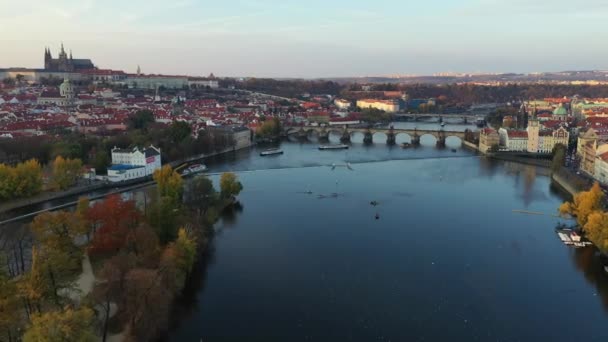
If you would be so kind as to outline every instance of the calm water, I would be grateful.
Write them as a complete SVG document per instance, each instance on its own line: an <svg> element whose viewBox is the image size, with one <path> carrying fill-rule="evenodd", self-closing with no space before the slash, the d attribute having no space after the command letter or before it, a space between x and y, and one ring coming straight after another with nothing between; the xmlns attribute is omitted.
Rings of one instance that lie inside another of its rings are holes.
<svg viewBox="0 0 608 342"><path fill-rule="evenodd" d="M177 315L179 321L170 335L171 341L321 341L567 341L582 340L605 341L608 336L608 279L592 248L576 250L563 246L552 231L559 220L552 215L563 198L551 188L546 171L528 166L488 161L458 147L456 154L450 148L460 146L457 139L448 140L449 149L437 150L431 137L423 137L422 148L406 150L376 144L367 148L355 142L350 150L318 152L316 143L283 143L284 156L261 158L255 150L208 162L211 171L242 170L239 176L246 189L239 196L244 208L219 222L211 254L192 283ZM326 165L351 161L354 171L339 167L333 171ZM515 214L513 208L542 212L544 216ZM377 207L370 206L372 200L380 202Z"/></svg>

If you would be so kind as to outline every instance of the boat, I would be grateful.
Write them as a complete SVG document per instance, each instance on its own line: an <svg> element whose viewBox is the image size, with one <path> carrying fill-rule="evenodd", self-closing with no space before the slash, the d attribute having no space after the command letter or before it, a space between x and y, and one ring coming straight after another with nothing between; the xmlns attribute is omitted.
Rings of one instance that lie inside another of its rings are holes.
<svg viewBox="0 0 608 342"><path fill-rule="evenodd" d="M451 149L451 152L455 153L458 151L455 149Z"/></svg>
<svg viewBox="0 0 608 342"><path fill-rule="evenodd" d="M403 144L402 142L402 148L407 149L407 148L411 148L412 147L411 143L404 142Z"/></svg>
<svg viewBox="0 0 608 342"><path fill-rule="evenodd" d="M442 122L441 125L441 127L444 127L446 125L445 122Z"/></svg>
<svg viewBox="0 0 608 342"><path fill-rule="evenodd" d="M201 164L193 164L183 170L182 175L184 176L191 175L203 172L207 170L207 168L205 165Z"/></svg>
<svg viewBox="0 0 608 342"><path fill-rule="evenodd" d="M274 149L269 149L265 150L260 153L260 156L266 156L283 154L284 152L280 149L276 148Z"/></svg>
<svg viewBox="0 0 608 342"><path fill-rule="evenodd" d="M317 148L320 150L331 150L348 149L349 147L350 146L343 144L339 144L337 145L321 145Z"/></svg>

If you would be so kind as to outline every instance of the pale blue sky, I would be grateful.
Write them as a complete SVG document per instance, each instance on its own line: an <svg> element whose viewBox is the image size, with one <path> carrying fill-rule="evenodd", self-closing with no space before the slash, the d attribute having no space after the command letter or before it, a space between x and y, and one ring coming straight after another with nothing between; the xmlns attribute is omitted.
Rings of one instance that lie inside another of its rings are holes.
<svg viewBox="0 0 608 342"><path fill-rule="evenodd" d="M42 67L43 47L49 45L56 56L61 42L73 50L75 57L89 57L100 67L134 71L139 63L144 73L190 74L203 75L211 72L223 76L318 77L402 74L429 74L439 72L510 72L553 71L576 69L608 69L608 0L416 0L337 1L251 0L212 1L202 0L103 0L0 0L0 67L16 66Z"/></svg>

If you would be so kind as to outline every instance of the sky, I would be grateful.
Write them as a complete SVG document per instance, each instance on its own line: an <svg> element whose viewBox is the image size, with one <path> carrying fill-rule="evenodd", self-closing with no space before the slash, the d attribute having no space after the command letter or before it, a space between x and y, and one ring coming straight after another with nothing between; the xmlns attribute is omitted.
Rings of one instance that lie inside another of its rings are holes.
<svg viewBox="0 0 608 342"><path fill-rule="evenodd" d="M91 58L98 67L135 72L139 64L144 73L203 75L255 77L298 77L311 78L373 76L403 74L427 75L442 72L521 72L608 69L608 27L605 23L608 16L608 0L297 0L144 0L0 0L0 67L42 67L44 47L49 46L56 57L62 43L73 52L75 58Z"/></svg>

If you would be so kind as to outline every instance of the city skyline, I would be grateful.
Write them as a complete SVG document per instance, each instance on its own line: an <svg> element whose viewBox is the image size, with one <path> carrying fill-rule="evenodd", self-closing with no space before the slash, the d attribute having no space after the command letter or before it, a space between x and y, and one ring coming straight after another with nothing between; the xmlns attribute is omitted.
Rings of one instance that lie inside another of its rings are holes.
<svg viewBox="0 0 608 342"><path fill-rule="evenodd" d="M222 76L289 77L315 78L373 76L400 74L428 75L445 72L471 73L530 72L573 70L607 69L604 60L608 49L601 44L608 34L601 26L601 19L608 14L608 4L599 0L581 0L574 9L566 0L510 0L468 0L455 3L445 0L431 0L424 2L382 0L373 4L362 1L335 1L331 4L310 0L305 8L294 1L239 1L230 5L205 1L184 0L171 3L156 1L122 3L117 1L56 1L52 4L37 0L24 3L0 2L0 30L5 33L0 40L4 50L0 58L0 67L42 67L41 53L47 45L55 56L59 51L61 42L73 50L75 58L92 58L99 67L135 72L138 64L144 73L206 75L212 72Z"/></svg>

